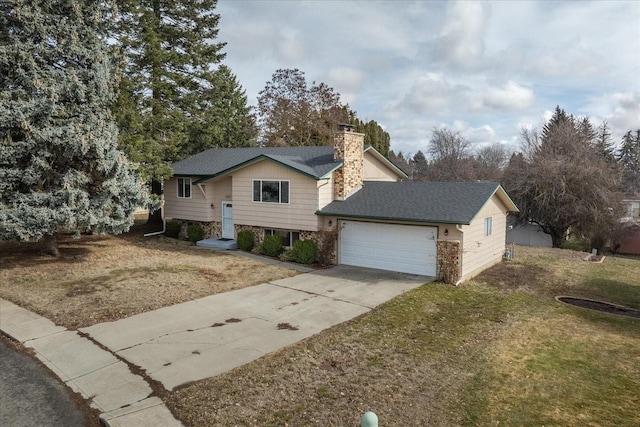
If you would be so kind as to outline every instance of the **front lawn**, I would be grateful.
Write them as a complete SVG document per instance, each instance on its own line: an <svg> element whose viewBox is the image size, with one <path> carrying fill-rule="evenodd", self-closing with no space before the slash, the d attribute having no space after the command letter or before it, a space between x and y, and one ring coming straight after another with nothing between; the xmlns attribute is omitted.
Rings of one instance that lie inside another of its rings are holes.
<svg viewBox="0 0 640 427"><path fill-rule="evenodd" d="M144 238L138 230L122 236L95 235L74 239L70 236L60 236L60 258L39 255L39 244L0 242L0 297L40 314L67 328L74 329L123 318L139 313L217 293L224 292L298 274L296 271L221 252L198 248L187 242L158 236Z"/></svg>
<svg viewBox="0 0 640 427"><path fill-rule="evenodd" d="M640 319L615 316L558 303L553 297L563 295L597 299L640 309L640 258L607 257L602 265L583 261L584 253L554 249L516 247L516 260L499 264L459 288L432 282L405 294L364 315L215 378L199 381L174 392L157 391L173 412L186 426L356 426L365 410L377 412L381 426L529 425L562 426L640 426ZM208 295L297 274L293 271L218 252L199 249L174 239L128 237L86 236L79 240L63 239L60 260L39 256L34 246L0 242L0 296L73 329Z"/></svg>
<svg viewBox="0 0 640 427"><path fill-rule="evenodd" d="M518 247L515 261L500 264L459 288L433 283L407 293L365 315L216 378L200 381L164 397L167 404L186 425L309 426L313 425L356 426L365 410L377 412L381 426L433 425L437 426L472 425L640 426L640 320L591 311L556 302L555 295L569 295L600 299L640 309L640 260L608 257L602 265L582 261L585 254L564 250Z"/></svg>

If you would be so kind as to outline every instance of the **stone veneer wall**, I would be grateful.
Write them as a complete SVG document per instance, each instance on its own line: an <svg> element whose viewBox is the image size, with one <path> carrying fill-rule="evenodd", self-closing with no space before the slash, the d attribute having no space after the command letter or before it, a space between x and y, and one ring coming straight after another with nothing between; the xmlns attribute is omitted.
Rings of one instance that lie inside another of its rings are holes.
<svg viewBox="0 0 640 427"><path fill-rule="evenodd" d="M351 194L355 190L361 187L363 183L364 153L364 134L347 131L337 131L334 137L334 160L343 160L343 166L334 173L334 198L338 200L343 200Z"/></svg>
<svg viewBox="0 0 640 427"><path fill-rule="evenodd" d="M264 237L264 228L255 226L243 225L234 225L235 236L237 236L240 231L248 230L252 232L254 236L254 247L257 247L261 245Z"/></svg>
<svg viewBox="0 0 640 427"><path fill-rule="evenodd" d="M319 262L325 264L337 264L337 229L328 230L321 230L316 232L306 231L300 231L300 240L311 240L315 243L317 251L317 257Z"/></svg>
<svg viewBox="0 0 640 427"><path fill-rule="evenodd" d="M437 240L437 278L448 284L456 284L461 277L461 242L456 240L449 241L441 240Z"/></svg>
<svg viewBox="0 0 640 427"><path fill-rule="evenodd" d="M186 230L189 225L198 224L201 226L204 232L204 240L213 237L221 237L221 226L220 222L216 221L209 222L193 221L178 219L173 219L173 218L169 221L175 221L181 223L181 230L178 237L185 239L187 239L187 234Z"/></svg>
<svg viewBox="0 0 640 427"><path fill-rule="evenodd" d="M327 262L335 264L337 261L337 231L330 230L330 231L321 230L317 232L309 231L300 231L300 240L311 240L315 243L319 253L323 248L324 244L328 246L326 251L327 255ZM235 225L235 233L245 230L248 230L252 232L254 236L254 247L257 248L262 244L264 237L264 228L255 226L241 225Z"/></svg>

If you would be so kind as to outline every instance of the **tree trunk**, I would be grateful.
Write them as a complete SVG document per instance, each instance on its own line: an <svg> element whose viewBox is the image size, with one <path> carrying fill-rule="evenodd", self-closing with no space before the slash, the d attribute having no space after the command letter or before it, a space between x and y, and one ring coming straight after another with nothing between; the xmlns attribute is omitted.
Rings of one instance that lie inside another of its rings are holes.
<svg viewBox="0 0 640 427"><path fill-rule="evenodd" d="M557 248L561 248L563 244L565 241L565 233L563 232L557 233L559 232L552 232L550 235L552 239L552 247Z"/></svg>
<svg viewBox="0 0 640 427"><path fill-rule="evenodd" d="M148 218L147 225L162 225L162 209L161 207L156 210L152 212L150 212ZM162 183L158 181L153 180L151 184L151 194L156 195L162 195Z"/></svg>
<svg viewBox="0 0 640 427"><path fill-rule="evenodd" d="M57 239L55 234L47 234L43 236L42 241L42 246L41 250L43 255L50 255L55 257L59 256L59 252Z"/></svg>

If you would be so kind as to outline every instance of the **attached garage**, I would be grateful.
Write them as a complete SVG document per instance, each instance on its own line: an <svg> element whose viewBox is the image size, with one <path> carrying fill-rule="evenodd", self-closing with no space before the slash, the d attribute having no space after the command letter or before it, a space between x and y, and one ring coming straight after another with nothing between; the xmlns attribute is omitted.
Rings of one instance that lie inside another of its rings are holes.
<svg viewBox="0 0 640 427"><path fill-rule="evenodd" d="M436 276L436 253L437 227L393 224L342 220L340 224L339 245L339 263L349 265L394 271L429 276Z"/></svg>

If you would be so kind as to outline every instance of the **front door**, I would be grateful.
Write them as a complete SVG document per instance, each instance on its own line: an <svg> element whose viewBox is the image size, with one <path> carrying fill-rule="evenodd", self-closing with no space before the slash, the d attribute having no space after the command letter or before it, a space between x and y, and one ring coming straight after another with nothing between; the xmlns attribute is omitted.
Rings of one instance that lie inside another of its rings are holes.
<svg viewBox="0 0 640 427"><path fill-rule="evenodd" d="M234 239L234 227L232 209L232 202L223 201L222 204L222 238Z"/></svg>

